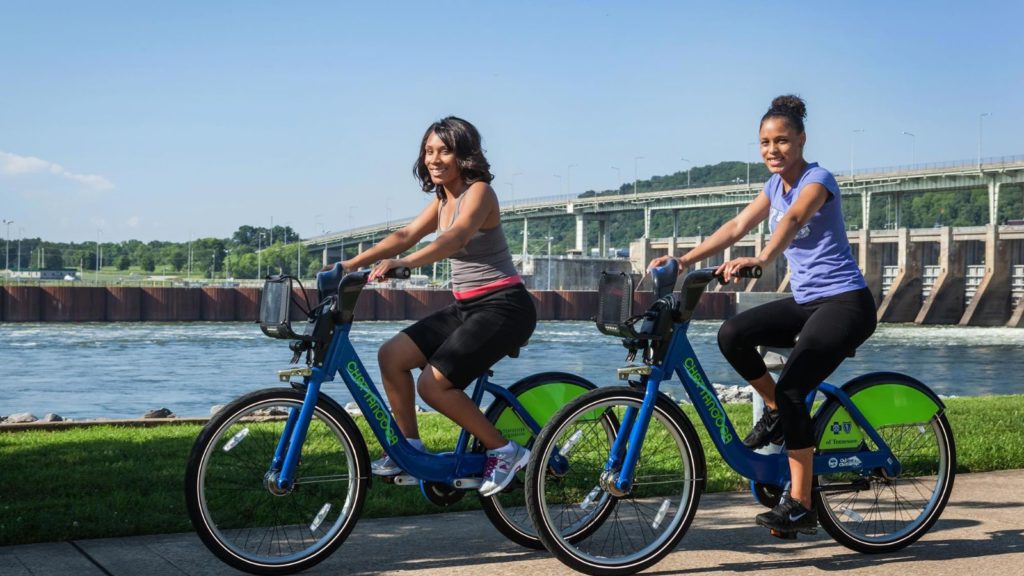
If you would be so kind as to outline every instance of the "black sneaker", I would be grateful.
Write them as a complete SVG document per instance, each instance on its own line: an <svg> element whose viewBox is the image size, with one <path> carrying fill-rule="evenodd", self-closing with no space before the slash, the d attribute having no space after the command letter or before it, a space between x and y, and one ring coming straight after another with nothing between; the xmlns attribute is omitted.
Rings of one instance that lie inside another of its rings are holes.
<svg viewBox="0 0 1024 576"><path fill-rule="evenodd" d="M807 534L815 534L817 530L817 514L813 509L809 510L799 502L791 498L787 492L782 498L778 505L770 511L757 515L755 520L758 525L780 532L787 533L799 532Z"/></svg>
<svg viewBox="0 0 1024 576"><path fill-rule="evenodd" d="M752 430L742 441L745 446L752 449L760 448L770 443L779 444L783 443L784 439L784 433L780 422L778 410L770 410L766 409L763 413L761 418L754 426Z"/></svg>

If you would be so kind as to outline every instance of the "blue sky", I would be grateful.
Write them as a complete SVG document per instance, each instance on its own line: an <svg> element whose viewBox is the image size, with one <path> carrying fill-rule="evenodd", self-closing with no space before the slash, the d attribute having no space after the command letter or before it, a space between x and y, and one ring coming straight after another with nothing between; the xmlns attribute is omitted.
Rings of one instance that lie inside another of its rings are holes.
<svg viewBox="0 0 1024 576"><path fill-rule="evenodd" d="M479 126L496 178L494 187L503 201L617 187L637 173L643 178L725 160L756 160L757 122L774 95L797 92L809 102L807 157L837 171L849 170L852 144L856 168L972 159L977 156L979 113L992 113L983 120L983 156L1024 155L1024 46L1019 27L1024 11L1018 2L497 2L210 2L0 1L0 219L14 220L10 234L60 241L186 240L190 237L227 237L240 225L289 224L305 237L318 233L414 215L427 201L410 174L424 128L436 119L454 113Z"/></svg>

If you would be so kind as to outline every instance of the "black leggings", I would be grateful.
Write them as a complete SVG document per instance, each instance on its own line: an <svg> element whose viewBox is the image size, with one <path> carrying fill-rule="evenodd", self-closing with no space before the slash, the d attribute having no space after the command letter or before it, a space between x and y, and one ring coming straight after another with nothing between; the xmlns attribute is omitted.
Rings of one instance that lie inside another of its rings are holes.
<svg viewBox="0 0 1024 576"><path fill-rule="evenodd" d="M811 418L804 402L808 393L835 370L845 357L849 355L874 332L876 325L876 307L869 289L863 288L798 305L793 298L782 299L753 308L737 315L723 323L718 334L719 348L728 361L745 380L752 381L767 373L766 365L756 350L756 346L791 347L797 334L799 339L789 356L776 385L776 398L788 450L812 447L814 442Z"/></svg>

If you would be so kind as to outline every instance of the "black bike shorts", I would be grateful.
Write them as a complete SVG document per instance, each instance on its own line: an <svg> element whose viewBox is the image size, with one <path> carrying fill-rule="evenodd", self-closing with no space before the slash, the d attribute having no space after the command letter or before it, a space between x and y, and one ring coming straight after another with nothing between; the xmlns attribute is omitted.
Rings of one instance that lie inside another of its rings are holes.
<svg viewBox="0 0 1024 576"><path fill-rule="evenodd" d="M456 302L422 319L403 330L412 340L427 359L427 363L437 369L457 388L464 389L503 357L515 351L527 342L536 325L536 311L532 298L523 285L519 284L476 297Z"/></svg>

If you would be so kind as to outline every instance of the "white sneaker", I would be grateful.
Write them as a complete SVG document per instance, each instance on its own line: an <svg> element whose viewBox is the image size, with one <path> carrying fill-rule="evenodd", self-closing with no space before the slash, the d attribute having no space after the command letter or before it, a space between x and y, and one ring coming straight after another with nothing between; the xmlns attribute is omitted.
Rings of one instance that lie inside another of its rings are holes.
<svg viewBox="0 0 1024 576"><path fill-rule="evenodd" d="M483 482L479 489L479 493L485 497L490 497L502 491L515 478L515 474L526 467L529 461L530 451L514 442L509 441L515 450L506 450L502 449L488 450L484 471Z"/></svg>
<svg viewBox="0 0 1024 576"><path fill-rule="evenodd" d="M373 475L388 477L391 476L396 476L404 471L387 455L382 458L371 462L371 471Z"/></svg>

